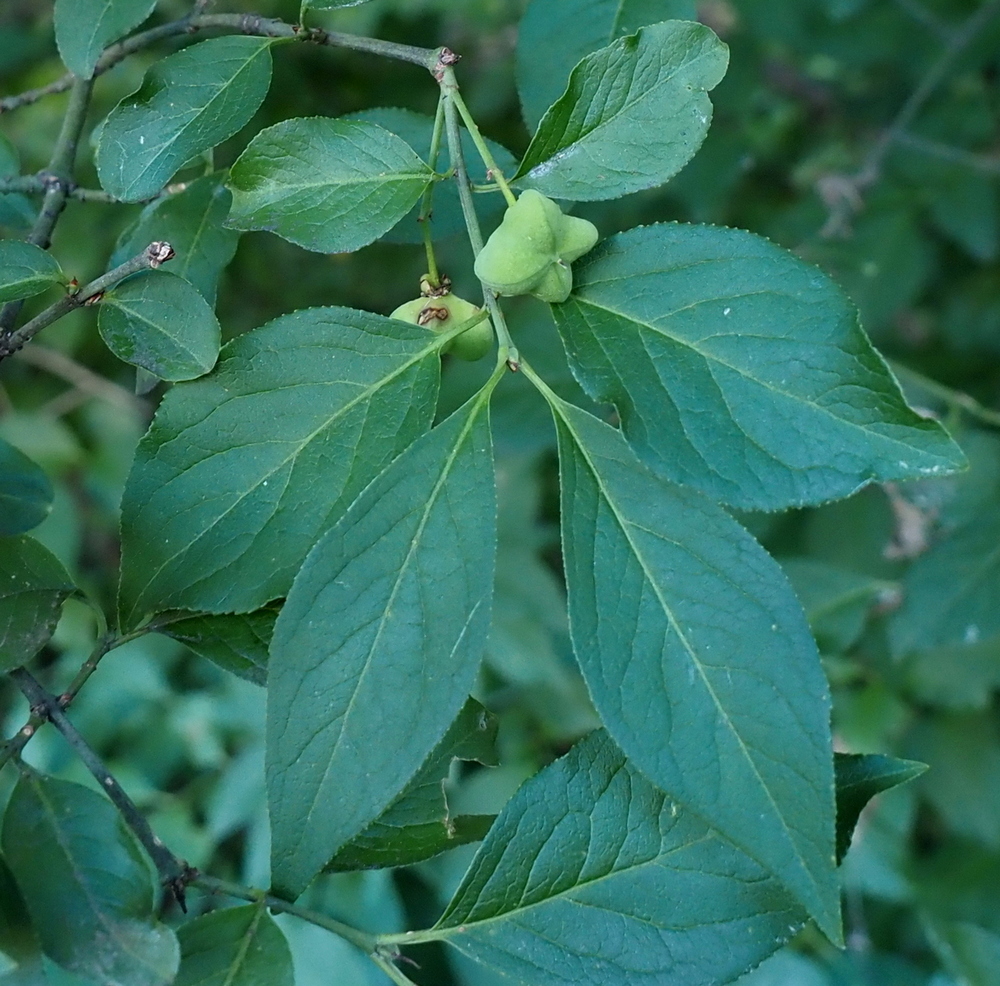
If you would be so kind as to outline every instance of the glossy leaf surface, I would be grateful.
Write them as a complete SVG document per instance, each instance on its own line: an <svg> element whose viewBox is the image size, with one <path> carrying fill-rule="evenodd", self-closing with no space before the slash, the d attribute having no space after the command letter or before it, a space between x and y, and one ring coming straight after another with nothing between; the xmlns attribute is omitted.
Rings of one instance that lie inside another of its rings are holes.
<svg viewBox="0 0 1000 986"><path fill-rule="evenodd" d="M173 982L180 955L174 932L156 921L152 872L135 839L110 801L96 792L73 783L31 774L22 776L14 790L4 816L2 835L3 853L21 891L46 954L65 968L109 986L165 986Z"/></svg>
<svg viewBox="0 0 1000 986"><path fill-rule="evenodd" d="M140 367L161 379L173 381L192 379L204 375L215 365L221 342L221 328L213 310L194 286L182 278L164 271L156 270L138 274L125 280L103 295L99 309L98 326L102 338L119 359Z"/></svg>
<svg viewBox="0 0 1000 986"><path fill-rule="evenodd" d="M180 607L211 612L249 612L286 593L306 552L370 480L431 424L439 375L438 343L422 328L350 309L308 309L279 318L227 344L215 371L204 379L172 388L162 403L151 428L139 446L122 502L123 566L120 607L129 624L148 613Z"/></svg>
<svg viewBox="0 0 1000 986"><path fill-rule="evenodd" d="M143 22L151 13L158 0L56 0L54 14L56 42L63 62L72 73L81 78L90 78L104 48L121 38Z"/></svg>
<svg viewBox="0 0 1000 986"><path fill-rule="evenodd" d="M165 58L151 68L141 88L118 105L108 117L101 132L95 162L103 188L116 197L132 203L156 194L183 165L239 131L257 111L269 89L271 73L270 41L262 38L227 36L200 42Z"/></svg>
<svg viewBox="0 0 1000 986"><path fill-rule="evenodd" d="M591 396L617 405L626 439L643 460L674 481L696 487L714 498L740 507L770 510L846 496L867 483L949 473L964 466L964 456L937 422L922 418L906 406L895 380L859 326L856 313L831 279L765 240L741 230L660 223L610 237L574 265L575 292L566 303L553 309L574 373Z"/></svg>
<svg viewBox="0 0 1000 986"><path fill-rule="evenodd" d="M522 184L555 198L578 200L608 199L663 184L685 165L706 137L713 107L706 93L721 81L728 63L728 49L708 28L694 22L669 21L648 26L584 58L572 73L567 90L544 115L515 176Z"/></svg>
<svg viewBox="0 0 1000 986"><path fill-rule="evenodd" d="M31 537L21 536L0 539L0 671L24 665L45 645L55 628L62 602L75 588L68 574L54 555Z"/></svg>
<svg viewBox="0 0 1000 986"><path fill-rule="evenodd" d="M31 243L6 239L0 241L0 303L31 297L40 293L63 279L61 268L52 255Z"/></svg>
<svg viewBox="0 0 1000 986"><path fill-rule="evenodd" d="M282 891L296 896L337 851L378 817L413 778L455 718L474 681L489 630L495 547L496 504L491 441L484 392L410 447L364 491L341 520L310 552L290 591L272 637L267 706L267 783L272 832L272 879Z"/></svg>
<svg viewBox="0 0 1000 986"><path fill-rule="evenodd" d="M613 738L647 777L781 879L833 939L839 936L839 896L833 856L833 765L828 721L830 697L815 648L796 598L777 565L722 509L695 492L657 478L636 459L617 431L571 405L555 401L560 457L563 545L573 646L596 707Z"/></svg>
<svg viewBox="0 0 1000 986"><path fill-rule="evenodd" d="M432 175L429 169L402 139L371 122L320 118L305 118L284 121L259 133L231 168L229 186L234 195L229 224L238 229L267 229L309 250L328 253L349 252L366 245L393 227L414 206Z"/></svg>
<svg viewBox="0 0 1000 986"><path fill-rule="evenodd" d="M15 447L0 439L0 536L9 536L23 533L37 526L47 517L51 509L54 493L52 485L45 472L34 462Z"/></svg>
<svg viewBox="0 0 1000 986"><path fill-rule="evenodd" d="M570 983L707 986L727 982L771 953L802 925L803 917L776 880L671 798L654 787L625 758L603 731L596 731L521 787L502 812L433 933L514 983L547 986Z"/></svg>

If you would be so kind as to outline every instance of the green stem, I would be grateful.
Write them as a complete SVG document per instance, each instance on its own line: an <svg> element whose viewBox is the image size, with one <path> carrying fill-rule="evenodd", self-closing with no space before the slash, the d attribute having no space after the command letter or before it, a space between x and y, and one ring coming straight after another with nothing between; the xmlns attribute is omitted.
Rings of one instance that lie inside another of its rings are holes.
<svg viewBox="0 0 1000 986"><path fill-rule="evenodd" d="M371 956L376 965L398 986L414 986L413 981L408 978L392 961L376 953Z"/></svg>
<svg viewBox="0 0 1000 986"><path fill-rule="evenodd" d="M888 361L895 375L910 379L915 386L938 398L951 407L960 409L972 417L993 427L1000 427L1000 413L985 407L968 394L955 390L896 361Z"/></svg>
<svg viewBox="0 0 1000 986"><path fill-rule="evenodd" d="M433 246L433 238L430 227L434 188L437 180L431 180L423 191L418 218L421 228L427 259L429 280L434 287L439 287L441 282ZM444 107L445 99L443 91L439 98L434 122L428 163L432 171L436 172L444 126Z"/></svg>
<svg viewBox="0 0 1000 986"><path fill-rule="evenodd" d="M505 198L509 206L515 204L516 199L494 158L474 119L466 106L458 88L453 69L449 67L442 74L442 88L446 91L456 107L487 169L488 177L495 181Z"/></svg>

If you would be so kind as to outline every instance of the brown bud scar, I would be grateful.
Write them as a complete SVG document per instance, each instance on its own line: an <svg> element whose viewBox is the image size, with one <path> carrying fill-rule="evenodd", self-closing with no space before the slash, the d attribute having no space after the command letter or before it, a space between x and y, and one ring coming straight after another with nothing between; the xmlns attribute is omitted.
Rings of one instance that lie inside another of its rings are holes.
<svg viewBox="0 0 1000 986"><path fill-rule="evenodd" d="M165 241L155 241L149 245L146 252L151 267L155 269L175 256L175 252L171 245Z"/></svg>
<svg viewBox="0 0 1000 986"><path fill-rule="evenodd" d="M447 307L428 304L421 311L418 317L418 324L425 327L435 320L443 322L447 320L449 316L449 311Z"/></svg>

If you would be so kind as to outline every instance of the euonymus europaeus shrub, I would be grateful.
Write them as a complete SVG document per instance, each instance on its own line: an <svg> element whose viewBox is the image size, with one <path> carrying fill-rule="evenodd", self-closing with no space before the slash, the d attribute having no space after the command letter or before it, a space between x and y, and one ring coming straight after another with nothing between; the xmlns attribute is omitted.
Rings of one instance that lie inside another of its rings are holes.
<svg viewBox="0 0 1000 986"><path fill-rule="evenodd" d="M835 945L843 944L838 869L860 811L871 795L917 775L921 766L893 758L832 753L829 688L802 608L782 570L732 514L819 505L873 484L945 476L964 468L964 455L935 420L911 410L844 294L823 272L761 237L725 226L656 223L605 236L571 209L664 185L688 163L705 138L729 52L709 28L645 5L533 0L522 23L517 78L530 141L521 160L483 136L461 93L461 60L449 48L423 48L312 28L309 11L349 5L332 0L303 4L298 24L194 6L184 17L137 31L156 4L150 0L56 0L53 25L67 80L9 99L9 110L61 89L70 94L48 168L22 177L12 149L0 144L4 206L28 216L26 237L0 242L0 356L8 357L69 312L92 305L104 344L136 372L140 390L169 382L132 464L121 505L121 576L115 605L91 599L108 629L61 696L50 694L27 667L50 639L64 599L87 594L30 532L44 519L53 491L43 471L10 444L0 445L0 661L31 703L31 719L3 749L8 771L19 771L0 834L0 982L29 983L67 971L97 984L293 983L291 953L273 912L290 912L346 939L396 983L407 983L406 946L440 941L515 983L726 984L758 964L811 921ZM266 691L266 793L270 826L270 886L244 886L195 869L151 826L66 713L107 651L153 632L173 638ZM453 813L441 788L457 760L496 763L496 722L473 693L490 630L498 539L491 400L525 379L548 404L557 439L561 543L572 648L600 725L519 788L498 816ZM392 316L337 306L297 309L221 344L214 295L241 231L265 231L316 254L352 253L384 237L424 243L427 269ZM283 119L250 135L229 170L215 170L212 151L251 124L268 94L273 63L300 45L343 47L420 66L439 95L435 117L395 109ZM410 865L474 842L482 844L434 926L375 935L310 899L318 874ZM71 196L105 209L144 203L102 275L81 286L47 248ZM507 318L522 295L546 304L579 388L531 363L529 326ZM20 754L42 722L51 721L106 793L35 770ZM155 53L140 87L97 121L88 114L104 73L133 55ZM484 362L479 384L459 408L438 414L442 357ZM463 234L482 297L460 298L438 259L442 239ZM90 146L100 190L79 189L75 160ZM157 882L193 915L160 920ZM50 289L61 296L48 306L21 307Z"/></svg>

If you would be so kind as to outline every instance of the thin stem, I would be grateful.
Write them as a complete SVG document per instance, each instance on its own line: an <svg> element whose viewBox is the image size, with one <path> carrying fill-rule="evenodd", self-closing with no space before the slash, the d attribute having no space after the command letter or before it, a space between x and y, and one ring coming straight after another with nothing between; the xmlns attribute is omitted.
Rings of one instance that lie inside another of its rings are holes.
<svg viewBox="0 0 1000 986"><path fill-rule="evenodd" d="M1000 413L985 407L968 394L955 390L896 361L889 361L894 374L911 380L913 384L941 400L950 407L957 408L968 414L969 416L993 427L1000 427Z"/></svg>
<svg viewBox="0 0 1000 986"><path fill-rule="evenodd" d="M94 303L106 290L125 278L142 270L155 269L175 255L172 247L164 241L158 241L151 244L140 254L89 283L74 294L70 294L56 302L0 342L0 360L15 353L40 331L71 311L89 303Z"/></svg>
<svg viewBox="0 0 1000 986"><path fill-rule="evenodd" d="M509 205L513 205L516 199L494 158L482 134L462 98L456 82L453 69L445 68L443 75L442 89L447 89L448 94L455 105L487 169L488 177L495 180Z"/></svg>
<svg viewBox="0 0 1000 986"><path fill-rule="evenodd" d="M457 181L460 201L473 254L477 258L484 245L482 234L472 197L471 186L466 168L461 142L461 133L455 104L449 92L445 91L445 113L449 150ZM520 364L520 358L511 338L502 310L493 291L484 285L483 290L484 299L498 336L500 359L505 360L510 370L517 370ZM451 74L451 85L454 86L454 76Z"/></svg>
<svg viewBox="0 0 1000 986"><path fill-rule="evenodd" d="M413 981L408 978L393 962L377 953L370 956L376 965L398 986L414 986Z"/></svg>
<svg viewBox="0 0 1000 986"><path fill-rule="evenodd" d="M432 180L427 185L423 192L418 218L421 228L428 265L428 276L432 286L439 287L441 282L433 246L433 239L430 227L432 212L433 195L436 181ZM444 107L445 97L443 91L439 97L432 134L428 163L432 171L436 172L444 126Z"/></svg>
<svg viewBox="0 0 1000 986"><path fill-rule="evenodd" d="M324 914L294 904L260 890L246 887L201 874L196 874L189 880L189 884L212 894L225 895L253 902L263 900L272 911L291 914L334 933L372 957L376 951L379 942L376 937L331 918Z"/></svg>
<svg viewBox="0 0 1000 986"><path fill-rule="evenodd" d="M922 153L958 164L992 175L1000 175L1000 157L995 155L979 154L903 131L896 139L898 143Z"/></svg>
<svg viewBox="0 0 1000 986"><path fill-rule="evenodd" d="M33 175L25 175L0 179L0 194L11 193L39 194L46 193L61 181L47 172L43 171ZM118 204L122 201L100 189L81 188L69 183L66 192L68 197L80 201L110 204ZM146 204L160 198L179 193L185 189L188 183L184 182L168 186L152 196L129 204Z"/></svg>

